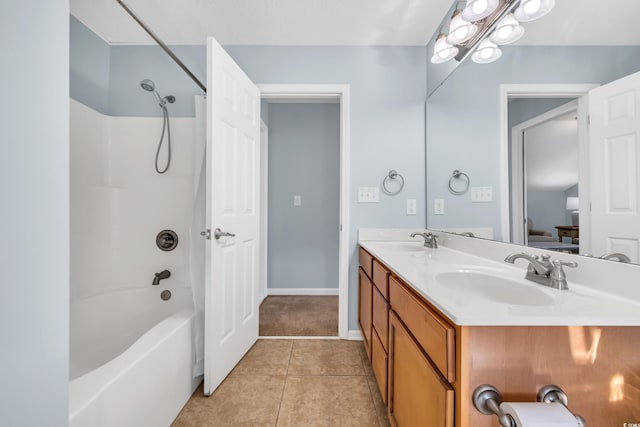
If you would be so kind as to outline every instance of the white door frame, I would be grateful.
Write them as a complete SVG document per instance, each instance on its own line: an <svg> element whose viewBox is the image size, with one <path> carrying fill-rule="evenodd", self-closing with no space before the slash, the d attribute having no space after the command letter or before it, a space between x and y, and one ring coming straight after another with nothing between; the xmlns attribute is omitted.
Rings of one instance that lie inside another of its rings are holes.
<svg viewBox="0 0 640 427"><path fill-rule="evenodd" d="M525 154L523 132L533 127L537 126L573 111L578 112L578 102L575 98L574 100L555 108L517 125L512 128L511 149L511 218L512 242L518 244L527 245L527 235L525 232L525 224L527 200L526 183L526 172L523 166L523 161ZM584 190L581 185L581 192Z"/></svg>
<svg viewBox="0 0 640 427"><path fill-rule="evenodd" d="M509 214L511 203L511 198L509 190L509 140L508 117L508 106L509 98L578 98L587 95L590 90L600 85L598 84L502 84L499 89L500 141L500 186L499 193L501 197L501 232L503 241L509 242L510 230ZM578 135L579 141L586 141L588 137L587 116L589 107L579 102L578 109ZM588 150L580 150L580 168L579 173L582 186L582 177L588 177ZM580 197L580 212L588 212L588 206L586 198Z"/></svg>
<svg viewBox="0 0 640 427"><path fill-rule="evenodd" d="M344 84L258 84L262 99L294 102L309 101L316 102L336 100L340 103L340 210L339 263L338 269L339 279L338 290L339 300L339 313L338 336L342 339L348 339L349 275L349 231L350 181L349 176L350 154L350 85ZM266 258L266 253L261 256L261 260Z"/></svg>
<svg viewBox="0 0 640 427"><path fill-rule="evenodd" d="M260 171L261 176L260 187L260 240L260 291L259 300L262 302L267 295L267 279L268 275L267 252L268 226L268 130L267 126L261 118L260 123Z"/></svg>

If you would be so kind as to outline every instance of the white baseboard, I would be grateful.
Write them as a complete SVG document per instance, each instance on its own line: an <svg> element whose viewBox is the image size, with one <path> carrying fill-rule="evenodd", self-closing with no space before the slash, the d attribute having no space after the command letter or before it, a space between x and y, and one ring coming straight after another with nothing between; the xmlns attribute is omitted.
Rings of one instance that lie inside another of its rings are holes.
<svg viewBox="0 0 640 427"><path fill-rule="evenodd" d="M363 339L363 337L361 331L358 329L354 330L349 330L348 333L348 340L353 340L362 341Z"/></svg>
<svg viewBox="0 0 640 427"><path fill-rule="evenodd" d="M338 296L339 288L267 288L267 295L305 295L314 296L331 295Z"/></svg>

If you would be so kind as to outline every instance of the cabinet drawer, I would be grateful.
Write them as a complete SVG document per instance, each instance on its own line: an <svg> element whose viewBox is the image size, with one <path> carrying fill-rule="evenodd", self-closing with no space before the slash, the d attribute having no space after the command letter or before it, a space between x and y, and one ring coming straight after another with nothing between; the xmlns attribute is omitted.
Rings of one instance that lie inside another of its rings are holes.
<svg viewBox="0 0 640 427"><path fill-rule="evenodd" d="M387 366L388 359L386 351L383 347L380 339L374 330L372 337L372 361L371 361L374 374L378 384L382 398L385 404L387 403L387 372L388 364Z"/></svg>
<svg viewBox="0 0 640 427"><path fill-rule="evenodd" d="M372 295L373 285L361 267L359 270L359 292L358 319L361 331L363 335L365 348L370 361L371 359L371 344L372 322Z"/></svg>
<svg viewBox="0 0 640 427"><path fill-rule="evenodd" d="M362 268L369 278L372 278L372 270L373 258L367 251L360 247L359 252L359 263L361 268Z"/></svg>
<svg viewBox="0 0 640 427"><path fill-rule="evenodd" d="M384 349L388 352L388 324L389 304L376 287L373 287L373 326L377 333Z"/></svg>
<svg viewBox="0 0 640 427"><path fill-rule="evenodd" d="M424 303L420 301L412 294L396 278L390 277L390 304L392 309L406 325L420 345L447 380L451 382L455 381L455 329Z"/></svg>
<svg viewBox="0 0 640 427"><path fill-rule="evenodd" d="M401 427L423 426L436 427L454 427L454 391L451 385L445 380L432 363L424 354L420 347L395 314L390 313L390 347L388 371L388 398L389 416L392 426Z"/></svg>
<svg viewBox="0 0 640 427"><path fill-rule="evenodd" d="M374 285L378 288L383 297L388 300L388 291L389 283L390 271L384 267L384 266L374 258L373 263L373 268L372 277Z"/></svg>

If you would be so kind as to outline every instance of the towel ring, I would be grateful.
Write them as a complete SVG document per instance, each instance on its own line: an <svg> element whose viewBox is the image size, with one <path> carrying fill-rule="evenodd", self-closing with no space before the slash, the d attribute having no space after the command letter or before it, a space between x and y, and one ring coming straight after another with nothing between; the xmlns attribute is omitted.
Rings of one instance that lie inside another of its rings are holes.
<svg viewBox="0 0 640 427"><path fill-rule="evenodd" d="M389 195L395 195L399 194L402 190L405 184L404 177L395 170L390 170L387 176L383 180L382 186L385 193ZM398 178L400 182L400 187L394 191L390 190L387 186L389 182Z"/></svg>
<svg viewBox="0 0 640 427"><path fill-rule="evenodd" d="M449 190L452 194L457 195L461 195L467 192L470 184L470 180L469 176L465 173L458 170L454 170L449 180L448 185ZM454 189L454 179L462 179L466 180L464 187L458 190Z"/></svg>

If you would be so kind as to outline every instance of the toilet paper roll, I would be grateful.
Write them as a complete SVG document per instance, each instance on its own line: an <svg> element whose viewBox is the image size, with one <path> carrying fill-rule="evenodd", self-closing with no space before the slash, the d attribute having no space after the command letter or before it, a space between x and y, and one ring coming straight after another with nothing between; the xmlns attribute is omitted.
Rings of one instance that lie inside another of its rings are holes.
<svg viewBox="0 0 640 427"><path fill-rule="evenodd" d="M564 406L560 403L517 403L505 402L500 405L501 410L506 414L511 415L515 421L517 427L577 427L578 423L573 414Z"/></svg>

